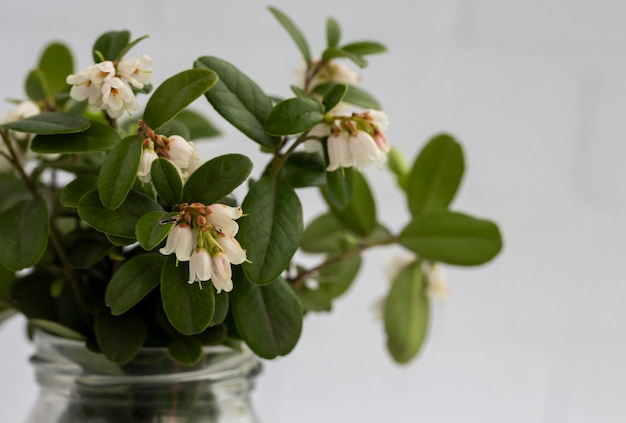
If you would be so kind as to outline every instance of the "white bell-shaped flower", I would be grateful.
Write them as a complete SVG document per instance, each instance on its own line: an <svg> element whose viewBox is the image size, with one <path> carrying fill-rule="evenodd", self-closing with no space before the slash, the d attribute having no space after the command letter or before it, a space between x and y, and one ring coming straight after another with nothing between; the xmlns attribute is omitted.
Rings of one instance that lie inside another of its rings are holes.
<svg viewBox="0 0 626 423"><path fill-rule="evenodd" d="M352 155L351 155L348 143L349 134L342 130L341 132L332 134L328 137L327 144L329 160L329 165L327 168L328 171L333 171L341 167L351 167L353 163Z"/></svg>
<svg viewBox="0 0 626 423"><path fill-rule="evenodd" d="M371 163L380 164L386 162L386 154L380 149L378 147L371 135L364 131L357 131L355 136L351 136L348 142L350 153L358 169L362 170L369 166Z"/></svg>
<svg viewBox="0 0 626 423"><path fill-rule="evenodd" d="M166 246L160 249L159 252L164 255L168 255L175 253L178 260L181 261L189 261L192 253L196 245L196 237L189 225L183 222L176 225L168 235L166 242Z"/></svg>
<svg viewBox="0 0 626 423"><path fill-rule="evenodd" d="M207 207L210 212L206 217L207 221L219 231L229 236L233 237L237 234L239 227L235 220L241 217L243 214L241 207L232 207L222 204L213 204Z"/></svg>
<svg viewBox="0 0 626 423"><path fill-rule="evenodd" d="M194 158L197 158L196 153L196 148L194 144L177 135L173 135L168 138L168 145L167 145L169 160L182 169L186 169Z"/></svg>
<svg viewBox="0 0 626 423"><path fill-rule="evenodd" d="M203 248L197 248L192 254L189 261L189 278L188 283L191 284L196 281L206 281L212 278L212 260L211 256L207 250Z"/></svg>
<svg viewBox="0 0 626 423"><path fill-rule="evenodd" d="M230 263L237 265L242 264L246 259L246 252L235 238L222 233L218 234L217 241L220 246L224 251L224 253L227 257Z"/></svg>
<svg viewBox="0 0 626 423"><path fill-rule="evenodd" d="M212 256L212 274L211 281L219 294L222 290L229 293L233 288L232 277L232 271L230 262L225 254L219 252Z"/></svg>
<svg viewBox="0 0 626 423"><path fill-rule="evenodd" d="M138 172L138 176L142 183L147 183L151 181L151 175L150 175L152 163L159 157L153 150L149 149L144 149L141 156L140 165Z"/></svg>
<svg viewBox="0 0 626 423"><path fill-rule="evenodd" d="M111 118L118 118L123 115L126 110L129 114L139 109L139 107L134 94L128 85L119 78L115 77L106 81L102 86L102 97L103 107Z"/></svg>

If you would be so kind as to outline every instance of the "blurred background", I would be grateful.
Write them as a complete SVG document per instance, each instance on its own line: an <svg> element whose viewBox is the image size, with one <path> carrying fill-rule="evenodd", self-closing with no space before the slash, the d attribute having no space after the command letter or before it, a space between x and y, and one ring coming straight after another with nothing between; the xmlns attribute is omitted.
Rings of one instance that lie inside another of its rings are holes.
<svg viewBox="0 0 626 423"><path fill-rule="evenodd" d="M390 53L372 58L362 77L363 87L378 96L392 122L388 134L392 144L403 150L411 160L425 141L440 131L452 133L463 143L467 161L466 178L453 208L497 220L505 235L505 250L491 265L472 269L446 268L451 291L448 301L434 301L429 338L418 359L404 368L392 363L384 348L385 338L373 306L387 289L386 265L403 251L395 248L368 252L358 283L334 307L333 313L307 316L301 341L290 356L266 363L253 397L263 423L421 421L436 422L626 422L626 350L623 264L625 249L626 173L626 3L616 0L464 0L363 2L354 0L272 1L304 30L316 54L323 50L325 17L332 15L343 25L344 41L372 39L388 45ZM214 55L232 62L271 94L288 95L301 59L291 40L266 9L267 4L254 0L169 2L162 0L90 2L0 0L0 97L20 99L26 71L35 65L42 47L52 39L68 42L77 59L77 69L90 65L90 47L97 36L108 30L130 29L135 38L148 33L151 37L134 48L131 55L149 54L153 59L155 84L190 66L199 55ZM23 318L15 318L0 327L0 409L2 422L22 422L38 392L27 359L33 350L25 338ZM379 218L392 229L399 230L409 217L402 197L387 187L393 183L386 173L372 168L367 173L379 202ZM210 116L224 133L224 141L208 141L199 148L208 156L256 147L218 118L205 101L193 108ZM319 197L311 190L304 201L309 220L319 209ZM1 113L12 107L2 102Z"/></svg>

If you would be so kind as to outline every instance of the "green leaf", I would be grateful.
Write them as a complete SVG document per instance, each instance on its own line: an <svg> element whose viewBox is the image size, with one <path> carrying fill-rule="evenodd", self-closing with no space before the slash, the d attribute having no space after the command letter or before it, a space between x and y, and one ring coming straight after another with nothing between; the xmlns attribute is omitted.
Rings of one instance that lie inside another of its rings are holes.
<svg viewBox="0 0 626 423"><path fill-rule="evenodd" d="M250 284L240 272L235 272L234 290L230 293L231 308L237 329L242 338L253 351L262 358L269 359L288 354L295 346L300 336L302 328L302 309L298 299L285 280L279 278L274 283L262 287Z"/></svg>
<svg viewBox="0 0 626 423"><path fill-rule="evenodd" d="M135 135L123 139L112 149L106 157L100 170L98 182L98 188L100 199L105 207L112 210L117 209L125 200L137 178L140 163L143 150L141 144L141 138Z"/></svg>
<svg viewBox="0 0 626 423"><path fill-rule="evenodd" d="M158 194L165 203L169 205L179 204L183 194L183 182L178 169L170 160L163 158L158 158L152 162L151 169L151 178L154 186Z"/></svg>
<svg viewBox="0 0 626 423"><path fill-rule="evenodd" d="M145 214L151 211L162 210L158 204L149 198L141 194L131 191L120 207L115 210L111 210L105 207L100 200L98 191L94 190L89 192L82 197L79 203L78 212L79 216L87 223L95 229L105 233L109 236L126 238L128 242L133 243L135 238L135 228L140 218Z"/></svg>
<svg viewBox="0 0 626 423"><path fill-rule="evenodd" d="M263 178L253 185L247 195L242 205L244 211L250 215L240 221L239 241L247 250L248 261L243 264L244 271L248 279L255 284L267 284L273 282L288 265L299 244L303 229L302 208L298 197L290 186L284 182Z"/></svg>
<svg viewBox="0 0 626 423"><path fill-rule="evenodd" d="M390 291L385 303L384 314L385 331L387 335L387 347L393 359L400 364L407 363L416 356L424 342L427 333L429 314L429 301L425 291L425 282L419 262L414 262L403 269L394 280Z"/></svg>
<svg viewBox="0 0 626 423"><path fill-rule="evenodd" d="M118 54L116 58L116 62L122 59L125 55L127 53L136 45L140 42L150 37L148 35L144 35L132 41L128 42L128 43ZM149 92L150 90L146 91ZM144 88L145 90L145 85Z"/></svg>
<svg viewBox="0 0 626 423"><path fill-rule="evenodd" d="M179 336L172 340L168 345L168 353L173 359L182 364L187 366L191 366L198 363L202 356L202 343L197 339L193 337L183 337Z"/></svg>
<svg viewBox="0 0 626 423"><path fill-rule="evenodd" d="M118 133L114 129L107 125L96 121L91 121L89 128L82 132L70 134L42 135L37 135L33 140L31 146L31 150L38 153L81 153L90 152L107 151L120 142L121 139Z"/></svg>
<svg viewBox="0 0 626 423"><path fill-rule="evenodd" d="M49 88L46 81L46 77L44 73L41 69L35 69L31 70L27 76L25 83L25 90L27 95L30 100L34 101L38 101L45 100L49 95Z"/></svg>
<svg viewBox="0 0 626 423"><path fill-rule="evenodd" d="M341 209L347 207L351 200L353 192L354 181L354 170L350 168L341 168L334 171L325 173L326 177L326 186L322 186L322 192L328 204L336 208Z"/></svg>
<svg viewBox="0 0 626 423"><path fill-rule="evenodd" d="M136 256L123 263L121 267L114 273L107 287L105 295L105 302L111 309L111 313L116 316L125 313L137 304L159 284L163 267L166 257L157 253L149 253Z"/></svg>
<svg viewBox="0 0 626 423"><path fill-rule="evenodd" d="M368 184L364 176L359 172L353 172L353 182L351 199L345 207L341 208L336 207L330 199L327 193L329 191L323 191L332 212L344 226L361 235L368 235L376 226L376 211L374 199Z"/></svg>
<svg viewBox="0 0 626 423"><path fill-rule="evenodd" d="M306 62L309 67L312 65L312 58L308 44L303 34L288 16L276 8L272 7L268 7L270 11L288 33L296 44Z"/></svg>
<svg viewBox="0 0 626 423"><path fill-rule="evenodd" d="M215 290L211 284L205 282L203 287L198 283L188 284L188 263L181 263L177 266L176 256L171 255L167 260L161 276L161 295L164 309L169 321L176 330L185 335L200 334L210 325L215 309Z"/></svg>
<svg viewBox="0 0 626 423"><path fill-rule="evenodd" d="M342 46L341 49L350 53L361 56L368 55L377 54L387 52L387 48L382 44L377 42L371 41L361 41L347 44Z"/></svg>
<svg viewBox="0 0 626 423"><path fill-rule="evenodd" d="M7 210L14 205L21 201L28 200L32 197L27 187L22 179L11 173L12 174L0 174L0 214Z"/></svg>
<svg viewBox="0 0 626 423"><path fill-rule="evenodd" d="M205 163L192 173L184 186L182 199L186 202L199 202L207 205L215 202L230 194L233 190L246 180L252 169L252 163L248 157L238 154L229 154L227 155L219 156Z"/></svg>
<svg viewBox="0 0 626 423"><path fill-rule="evenodd" d="M56 278L48 272L36 268L33 272L17 278L11 286L11 290L10 297L14 300L15 304L19 304L19 312L30 319L35 318L54 320L57 318L56 307L56 299L51 296L51 288Z"/></svg>
<svg viewBox="0 0 626 423"><path fill-rule="evenodd" d="M380 103L369 93L358 87L350 85L343 99L344 102L358 106L367 109L373 109L377 110L381 109ZM314 89L314 93L324 96L328 91L335 87L338 83L329 82L317 85Z"/></svg>
<svg viewBox="0 0 626 423"><path fill-rule="evenodd" d="M324 104L325 110L327 113L331 110L341 102L347 93L349 86L342 84L335 85L325 93L322 103Z"/></svg>
<svg viewBox="0 0 626 423"><path fill-rule="evenodd" d="M399 149L392 147L388 153L387 165L391 172L395 175L397 184L403 191L408 192L408 181L410 169L403 154Z"/></svg>
<svg viewBox="0 0 626 423"><path fill-rule="evenodd" d="M327 47L331 48L335 47L339 44L341 37L341 28L338 22L332 17L328 17L326 23L326 29Z"/></svg>
<svg viewBox="0 0 626 423"><path fill-rule="evenodd" d="M310 223L305 229L302 236L300 248L305 252L314 253L332 253L344 250L349 246L357 243L359 239L355 234L345 228L333 214L328 213L319 216Z"/></svg>
<svg viewBox="0 0 626 423"><path fill-rule="evenodd" d="M137 223L135 233L137 240L143 249L148 250L148 251L153 249L165 239L174 226L175 221L170 220L176 217L180 214L176 212L156 211L152 212L149 212L142 216Z"/></svg>
<svg viewBox="0 0 626 423"><path fill-rule="evenodd" d="M464 163L463 152L460 145L449 135L443 134L432 138L419 154L410 172L407 183L408 204L413 216L428 212L445 210L453 199L461 182L464 171Z"/></svg>
<svg viewBox="0 0 626 423"><path fill-rule="evenodd" d="M339 58L346 58L350 60L360 67L363 68L367 66L367 61L363 57L359 55L346 50L340 49L342 48L328 47L324 52L321 59L325 62L331 61L332 59Z"/></svg>
<svg viewBox="0 0 626 423"><path fill-rule="evenodd" d="M189 109L185 109L178 114L170 123L175 122L184 125L187 129L189 133L188 137L186 139L189 141L206 138L211 138L220 135L220 131L205 117Z"/></svg>
<svg viewBox="0 0 626 423"><path fill-rule="evenodd" d="M245 135L261 145L272 149L280 142L279 138L271 136L265 132L264 121L267 115L273 107L270 99L257 84L231 64L216 57L206 56L200 58L195 62L194 67L204 67L214 70L219 76L219 80L211 90L204 95L219 114Z"/></svg>
<svg viewBox="0 0 626 423"><path fill-rule="evenodd" d="M169 78L165 81L155 90L147 104L145 109L143 118L147 125L154 130L158 129L177 115L190 104L199 97L204 94L216 84L218 77L216 73L209 69L196 68L181 72Z"/></svg>
<svg viewBox="0 0 626 423"><path fill-rule="evenodd" d="M122 237L113 235L106 233L108 234L105 234L107 238L113 245L122 247L129 246L135 243L136 239L132 238Z"/></svg>
<svg viewBox="0 0 626 423"><path fill-rule="evenodd" d="M317 101L311 99L296 97L279 102L270 112L265 120L265 127L267 132L272 135L288 135L301 133L311 128L322 121L324 117L324 106Z"/></svg>
<svg viewBox="0 0 626 423"><path fill-rule="evenodd" d="M90 269L106 257L111 249L111 244L103 234L89 229L72 231L64 237L64 242L68 251L69 261L72 267L76 269Z"/></svg>
<svg viewBox="0 0 626 423"><path fill-rule="evenodd" d="M502 239L497 225L490 221L479 219L461 213L444 211L425 214L415 218L404 228L399 237L400 243L423 258L429 260L467 266L483 264L496 256L502 248Z"/></svg>
<svg viewBox="0 0 626 423"><path fill-rule="evenodd" d="M62 337L68 339L79 341L85 341L86 339L84 335L55 321L48 320L44 319L33 318L28 320L29 325L36 327L54 335Z"/></svg>
<svg viewBox="0 0 626 423"><path fill-rule="evenodd" d="M215 312L213 316L212 320L210 324L211 327L218 325L224 322L228 313L229 309L229 294L223 291L220 293L215 295Z"/></svg>
<svg viewBox="0 0 626 423"><path fill-rule="evenodd" d="M82 175L77 177L66 185L61 191L60 196L60 201L63 206L68 207L77 208L80 200L86 193L97 188L98 177L90 175Z"/></svg>
<svg viewBox="0 0 626 423"><path fill-rule="evenodd" d="M0 219L0 239L4 240L0 250L0 263L11 270L19 270L33 266L39 261L46 249L48 238L48 230L49 220L47 206L45 200L40 197L20 202L3 213Z"/></svg>
<svg viewBox="0 0 626 423"><path fill-rule="evenodd" d="M115 61L119 59L119 54L125 49L130 40L131 35L129 31L111 31L103 34L97 39L93 47L93 59L96 64L105 60Z"/></svg>
<svg viewBox="0 0 626 423"><path fill-rule="evenodd" d="M326 183L325 174L325 166L323 160L319 154L315 153L296 152L291 154L278 173L277 177L286 182L294 188L317 186L321 186ZM271 174L273 162L269 162L264 172L266 176Z"/></svg>
<svg viewBox="0 0 626 423"><path fill-rule="evenodd" d="M72 54L66 45L59 43L51 43L46 47L39 60L38 68L44 73L49 89L50 96L54 96L58 93L69 91L70 87L66 82L66 77L74 72L74 66Z"/></svg>
<svg viewBox="0 0 626 423"><path fill-rule="evenodd" d="M139 316L130 313L120 316L113 316L107 313L101 313L95 316L94 326L96 338L98 345L104 354L108 359L121 365L128 363L137 355L143 345L146 335L146 326Z"/></svg>
<svg viewBox="0 0 626 423"><path fill-rule="evenodd" d="M53 112L47 112L17 121L6 123L0 126L16 131L43 135L66 134L81 132L89 128L91 122L87 119L80 116L65 113Z"/></svg>

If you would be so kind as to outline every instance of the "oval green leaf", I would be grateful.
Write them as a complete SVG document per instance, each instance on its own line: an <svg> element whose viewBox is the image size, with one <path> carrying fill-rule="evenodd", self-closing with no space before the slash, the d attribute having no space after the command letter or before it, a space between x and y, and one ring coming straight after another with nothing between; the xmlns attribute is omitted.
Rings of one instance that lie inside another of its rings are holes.
<svg viewBox="0 0 626 423"><path fill-rule="evenodd" d="M31 133L43 135L66 134L81 132L87 130L92 122L83 117L66 113L54 112L47 112L17 121L3 124L2 126L9 129L21 132Z"/></svg>
<svg viewBox="0 0 626 423"><path fill-rule="evenodd" d="M120 316L113 316L107 313L101 313L95 316L94 328L97 342L104 355L110 360L121 365L125 364L132 360L137 354L143 345L146 335L146 326L142 319L138 316L130 313Z"/></svg>
<svg viewBox="0 0 626 423"><path fill-rule="evenodd" d="M154 186L158 194L168 206L180 203L183 193L183 182L178 169L170 160L163 158L159 158L152 162L150 175Z"/></svg>
<svg viewBox="0 0 626 423"><path fill-rule="evenodd" d="M384 307L384 322L387 339L387 347L393 359L398 363L403 364L407 363L415 357L421 348L426 337L429 317L429 300L427 296L424 277L419 262L414 262L403 269L394 280Z"/></svg>
<svg viewBox="0 0 626 423"><path fill-rule="evenodd" d="M277 279L274 283L262 287L249 283L240 272L234 274L235 284L234 288L230 295L231 308L237 329L242 338L251 349L262 358L269 359L288 354L294 348L298 341L302 330L302 308L297 297L285 280Z"/></svg>
<svg viewBox="0 0 626 423"><path fill-rule="evenodd" d="M326 23L326 29L327 47L335 47L339 44L341 37L341 28L338 22L332 17L328 17Z"/></svg>
<svg viewBox="0 0 626 423"><path fill-rule="evenodd" d="M432 211L446 210L458 190L464 171L464 160L462 148L451 136L443 134L435 137L426 144L416 159L408 177L407 186L407 193L409 208L413 215L416 215Z"/></svg>
<svg viewBox="0 0 626 423"><path fill-rule="evenodd" d="M161 275L161 295L165 312L169 321L176 330L185 335L199 334L205 330L210 324L215 311L215 291L210 282L201 286L197 283L188 284L188 262L177 263L176 257L172 255L167 259Z"/></svg>
<svg viewBox="0 0 626 423"><path fill-rule="evenodd" d="M46 249L48 238L48 230L49 220L47 206L45 200L39 197L33 199L19 202L10 208L0 216L0 239L4 240L0 251L0 263L7 268L15 271L30 267L36 264L42 256Z"/></svg>
<svg viewBox="0 0 626 423"><path fill-rule="evenodd" d="M101 202L107 208L113 210L117 209L125 200L137 178L142 153L141 138L134 135L123 139L112 149L106 157L100 170L98 182L98 189Z"/></svg>
<svg viewBox="0 0 626 423"><path fill-rule="evenodd" d="M498 226L491 221L479 219L457 212L444 212L430 213L417 217L404 228L399 237L400 243L424 259L465 266L479 265L487 262L496 256L502 248L502 239Z"/></svg>
<svg viewBox="0 0 626 423"><path fill-rule="evenodd" d="M186 202L200 202L206 204L211 204L223 198L228 195L237 187L246 180L252 169L252 163L248 157L238 154L230 154L219 156L205 163L192 173L184 186L182 200Z"/></svg>
<svg viewBox="0 0 626 423"><path fill-rule="evenodd" d="M138 303L159 284L162 270L166 257L157 253L151 254L144 254L136 256L123 263L123 264L113 275L106 289L105 296L105 302L111 309L111 313L116 316L125 313Z"/></svg>
<svg viewBox="0 0 626 423"><path fill-rule="evenodd" d="M213 70L196 68L184 71L169 78L165 81L155 90L146 106L143 118L147 125L154 130L155 130L171 120L190 104L213 87L219 78Z"/></svg>
<svg viewBox="0 0 626 423"><path fill-rule="evenodd" d="M264 120L272 108L272 102L256 83L231 64L218 58L210 56L200 57L193 66L213 69L219 76L219 80L212 89L205 94L206 98L220 115L249 138L263 146L273 149L281 140L266 133L264 125Z"/></svg>
<svg viewBox="0 0 626 423"><path fill-rule="evenodd" d="M358 234L363 235L369 234L376 226L376 211L374 198L365 177L359 172L353 172L353 178L352 195L350 200L346 206L342 208L337 208L330 199L327 190L324 190L325 197L333 213L343 225Z"/></svg>
<svg viewBox="0 0 626 423"><path fill-rule="evenodd" d="M81 198L88 192L97 188L98 178L92 175L80 175L70 182L61 190L60 197L60 201L63 206L68 207L77 208Z"/></svg>
<svg viewBox="0 0 626 423"><path fill-rule="evenodd" d="M374 109L378 110L381 109L381 105L375 97L368 92L356 86L350 85L343 99L344 102L358 106L367 109ZM317 85L313 91L317 94L324 95L339 84L330 82L332 83L325 83Z"/></svg>
<svg viewBox="0 0 626 423"><path fill-rule="evenodd" d="M309 67L312 65L312 58L309 46L303 34L290 18L281 11L274 7L268 7L270 11L292 38Z"/></svg>
<svg viewBox="0 0 626 423"><path fill-rule="evenodd" d="M121 138L117 132L109 126L100 122L92 121L89 128L85 131L72 134L38 135L34 138L31 144L31 150L38 153L61 153L65 154L72 153L83 153L90 152L107 151L120 142Z"/></svg>
<svg viewBox="0 0 626 423"><path fill-rule="evenodd" d="M93 59L95 63L98 63L107 60L113 61L118 60L120 52L124 50L129 43L131 35L129 31L111 31L103 34L95 41L93 48Z"/></svg>
<svg viewBox="0 0 626 423"><path fill-rule="evenodd" d="M202 343L197 339L193 337L185 337L179 336L172 340L168 345L168 353L174 360L186 366L191 366L198 363L202 356Z"/></svg>
<svg viewBox="0 0 626 423"><path fill-rule="evenodd" d="M321 122L324 116L324 108L322 104L312 99L296 97L279 102L270 112L265 120L265 127L267 132L272 135L286 135L297 134L309 129Z"/></svg>
<svg viewBox="0 0 626 423"><path fill-rule="evenodd" d="M43 52L40 58L38 68L42 70L45 76L49 89L49 93L53 96L61 92L69 91L70 87L66 82L66 77L74 72L74 66L72 54L66 45L54 42L48 45Z"/></svg>
<svg viewBox="0 0 626 423"><path fill-rule="evenodd" d="M281 181L264 178L253 185L247 195L242 205L243 210L250 215L241 219L238 238L243 247L247 249L247 255L248 261L243 264L244 271L248 279L255 284L267 284L273 282L287 266L298 247L303 230L302 209L299 199L292 187Z"/></svg>
<svg viewBox="0 0 626 423"><path fill-rule="evenodd" d="M170 222L170 218L175 218L179 214L176 212L152 211L142 216L137 223L135 232L137 240L143 249L148 250L148 251L153 249L165 239L174 226L175 221Z"/></svg>

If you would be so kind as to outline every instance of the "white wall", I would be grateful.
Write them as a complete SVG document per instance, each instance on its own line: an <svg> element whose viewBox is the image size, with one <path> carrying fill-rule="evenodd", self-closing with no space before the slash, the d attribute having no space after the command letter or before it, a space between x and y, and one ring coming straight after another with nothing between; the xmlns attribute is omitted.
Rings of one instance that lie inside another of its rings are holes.
<svg viewBox="0 0 626 423"><path fill-rule="evenodd" d="M412 156L430 135L445 129L463 140L469 165L461 195L455 204L461 210L498 219L504 231L507 247L495 263L479 269L448 269L452 297L444 304L435 304L429 340L418 361L405 368L396 367L386 356L381 326L370 307L387 287L382 265L398 250L371 253L358 285L336 307L334 314L308 317L300 344L289 357L267 363L254 398L264 422L480 422L622 422L626 420L625 309L624 263L626 148L626 4L617 0L464 0L368 2L323 0L304 2L277 0L272 3L291 15L305 30L318 53L322 47L324 18L331 14L343 23L346 40L369 38L385 42L392 52L373 59L363 78L364 86L377 94L391 118L390 140ZM134 52L153 56L156 81L185 68L199 55L212 54L230 60L260 83L268 92L286 95L299 59L295 49L260 1L168 1L46 2L0 0L1 97L20 97L24 70L34 65L41 46L52 38L70 42L82 66L89 66L89 49L95 37L108 29L131 29L134 35L151 34ZM37 390L25 359L31 351L22 334L23 321L18 319L0 328L0 413L2 422L21 422ZM374 169L367 174L375 183L385 221L396 230L406 215L401 198L386 189L389 179ZM227 152L249 144L220 122L231 141L207 147L210 152ZM316 197L305 202L315 208Z"/></svg>

